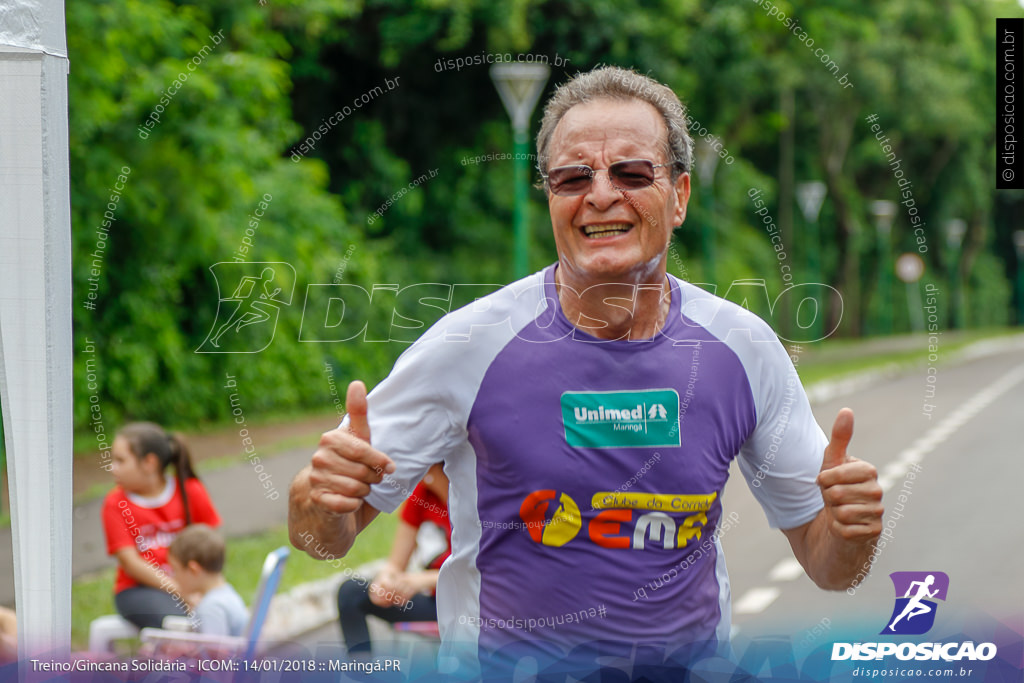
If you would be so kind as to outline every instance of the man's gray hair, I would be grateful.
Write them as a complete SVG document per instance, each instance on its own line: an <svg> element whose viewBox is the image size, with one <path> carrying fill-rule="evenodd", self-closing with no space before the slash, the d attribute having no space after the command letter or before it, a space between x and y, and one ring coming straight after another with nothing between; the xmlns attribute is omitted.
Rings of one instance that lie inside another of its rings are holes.
<svg viewBox="0 0 1024 683"><path fill-rule="evenodd" d="M689 173L691 169L693 141L689 135L685 109L676 94L668 87L635 71L613 66L603 66L585 73L581 73L559 86L546 105L537 139L538 167L542 174L548 171L550 140L556 127L566 112L574 106L600 99L608 99L624 101L637 100L649 103L659 111L665 123L668 132L665 152L667 161L672 164L671 177L673 181L682 173Z"/></svg>

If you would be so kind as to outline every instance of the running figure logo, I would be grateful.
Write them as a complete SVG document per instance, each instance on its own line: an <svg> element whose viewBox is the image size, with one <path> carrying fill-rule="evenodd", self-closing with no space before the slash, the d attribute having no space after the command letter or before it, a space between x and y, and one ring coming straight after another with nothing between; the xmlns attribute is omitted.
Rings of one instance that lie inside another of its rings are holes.
<svg viewBox="0 0 1024 683"><path fill-rule="evenodd" d="M880 634L920 635L925 633L933 627L937 606L935 599L945 601L949 583L949 576L942 572L932 572L894 572L890 574L896 593L895 607L887 625Z"/></svg>
<svg viewBox="0 0 1024 683"><path fill-rule="evenodd" d="M209 267L217 283L219 300L217 314L208 336L195 352L200 353L257 353L268 347L273 340L281 307L290 305L295 283L295 274L291 264L264 262L251 263L235 262L221 262ZM223 296L226 291L231 291L230 296Z"/></svg>
<svg viewBox="0 0 1024 683"><path fill-rule="evenodd" d="M654 419L667 419L667 412L664 406L660 404L652 404L648 412L648 418L653 420Z"/></svg>

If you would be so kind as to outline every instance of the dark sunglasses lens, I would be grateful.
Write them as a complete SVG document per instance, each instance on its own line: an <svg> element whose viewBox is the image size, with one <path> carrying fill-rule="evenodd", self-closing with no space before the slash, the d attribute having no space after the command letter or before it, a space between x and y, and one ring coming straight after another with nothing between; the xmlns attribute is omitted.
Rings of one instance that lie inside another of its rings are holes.
<svg viewBox="0 0 1024 683"><path fill-rule="evenodd" d="M649 186L654 182L655 170L652 162L645 160L628 160L612 164L609 168L609 173L616 187L627 190L641 189Z"/></svg>
<svg viewBox="0 0 1024 683"><path fill-rule="evenodd" d="M587 166L569 166L551 169L548 178L549 187L555 195L573 195L582 194L588 191L592 182L593 170Z"/></svg>

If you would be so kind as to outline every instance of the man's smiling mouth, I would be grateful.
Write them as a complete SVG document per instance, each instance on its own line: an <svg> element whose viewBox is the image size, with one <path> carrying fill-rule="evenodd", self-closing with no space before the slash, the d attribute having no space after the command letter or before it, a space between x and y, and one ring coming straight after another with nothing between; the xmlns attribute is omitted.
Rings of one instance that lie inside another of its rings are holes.
<svg viewBox="0 0 1024 683"><path fill-rule="evenodd" d="M590 225L583 226L583 232L586 237L594 239L628 233L634 227L628 223L610 223L612 224Z"/></svg>

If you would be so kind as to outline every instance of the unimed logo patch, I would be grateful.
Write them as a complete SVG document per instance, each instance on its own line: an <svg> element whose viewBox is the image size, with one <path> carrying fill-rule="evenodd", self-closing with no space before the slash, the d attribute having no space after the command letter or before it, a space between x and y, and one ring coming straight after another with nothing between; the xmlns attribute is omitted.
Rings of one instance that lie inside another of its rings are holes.
<svg viewBox="0 0 1024 683"><path fill-rule="evenodd" d="M673 389L651 389L635 391L592 392L564 392L561 397L561 408L567 443L571 446L583 448L640 448L674 446L680 446L679 419L679 394Z"/></svg>

